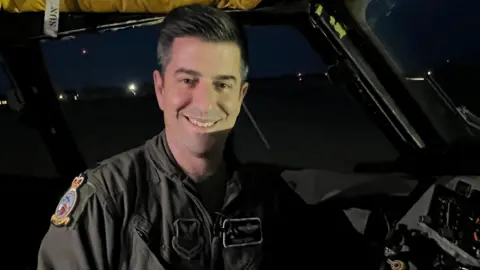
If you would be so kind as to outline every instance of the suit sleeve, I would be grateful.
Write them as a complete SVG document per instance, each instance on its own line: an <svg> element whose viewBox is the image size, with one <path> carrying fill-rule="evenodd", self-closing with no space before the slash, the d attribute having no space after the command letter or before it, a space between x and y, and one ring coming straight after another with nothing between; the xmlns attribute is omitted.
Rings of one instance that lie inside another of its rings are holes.
<svg viewBox="0 0 480 270"><path fill-rule="evenodd" d="M66 195L64 196L59 204L55 213L52 217L52 222L41 244L38 256L38 270L55 269L53 270L73 269L115 269L119 267L116 264L120 252L115 249L119 248L117 233L118 229L110 207L108 207L108 201L103 199L97 194L96 189L93 185L87 182L78 189L75 204L67 218L71 220L66 224L60 224L53 219L63 216L58 214Z"/></svg>

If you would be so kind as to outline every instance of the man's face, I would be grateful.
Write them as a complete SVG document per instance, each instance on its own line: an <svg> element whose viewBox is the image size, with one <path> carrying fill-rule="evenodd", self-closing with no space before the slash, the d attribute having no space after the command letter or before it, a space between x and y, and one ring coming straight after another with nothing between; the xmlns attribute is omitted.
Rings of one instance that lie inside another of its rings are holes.
<svg viewBox="0 0 480 270"><path fill-rule="evenodd" d="M233 43L206 42L194 37L183 37L174 39L170 54L170 60L165 68L164 75L155 70L154 77L157 98L164 115L166 133L170 141L174 143L176 147L181 147L195 155L203 155L208 153L215 147L222 146L229 132L233 127L239 114L242 102L248 87L248 83L242 83L241 72L241 57L239 47Z"/></svg>

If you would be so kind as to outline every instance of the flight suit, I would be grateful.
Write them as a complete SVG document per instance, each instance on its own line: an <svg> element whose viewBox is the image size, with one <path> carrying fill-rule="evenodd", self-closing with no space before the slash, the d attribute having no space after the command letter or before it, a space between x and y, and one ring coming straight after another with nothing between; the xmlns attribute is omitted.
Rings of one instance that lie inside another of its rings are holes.
<svg viewBox="0 0 480 270"><path fill-rule="evenodd" d="M51 225L41 244L38 259L38 269L193 269L272 269L298 266L305 263L305 270L308 262L305 243L312 234L306 226L305 203L283 180L274 167L241 164L237 162L227 162L232 176L227 182L223 209L218 213L207 213L196 193L194 184L177 165L167 145L164 131L142 146L115 156L99 164L97 168L87 171L76 178L59 203L51 221Z"/></svg>

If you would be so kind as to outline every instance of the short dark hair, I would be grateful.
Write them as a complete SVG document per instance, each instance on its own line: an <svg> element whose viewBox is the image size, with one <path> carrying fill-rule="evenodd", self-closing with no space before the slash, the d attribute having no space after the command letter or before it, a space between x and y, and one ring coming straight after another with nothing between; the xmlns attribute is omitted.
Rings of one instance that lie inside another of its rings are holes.
<svg viewBox="0 0 480 270"><path fill-rule="evenodd" d="M241 60L242 80L246 80L248 73L248 56L245 31L232 19L230 15L223 11L216 8L198 4L192 4L173 9L164 19L160 26L160 35L157 47L157 60L161 73L163 74L171 56L171 48L175 38L186 37L196 37L208 42L233 42L239 46L241 55Z"/></svg>

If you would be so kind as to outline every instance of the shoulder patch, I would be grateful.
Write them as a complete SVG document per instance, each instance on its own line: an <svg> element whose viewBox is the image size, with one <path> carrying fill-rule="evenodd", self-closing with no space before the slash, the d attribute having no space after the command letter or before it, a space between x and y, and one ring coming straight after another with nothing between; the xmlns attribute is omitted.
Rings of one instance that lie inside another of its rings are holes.
<svg viewBox="0 0 480 270"><path fill-rule="evenodd" d="M63 196L58 204L54 213L51 218L51 223L56 226L65 226L70 224L72 211L76 208L79 200L79 194L78 189L85 183L87 179L85 174L81 174L75 178L72 182L71 186Z"/></svg>

